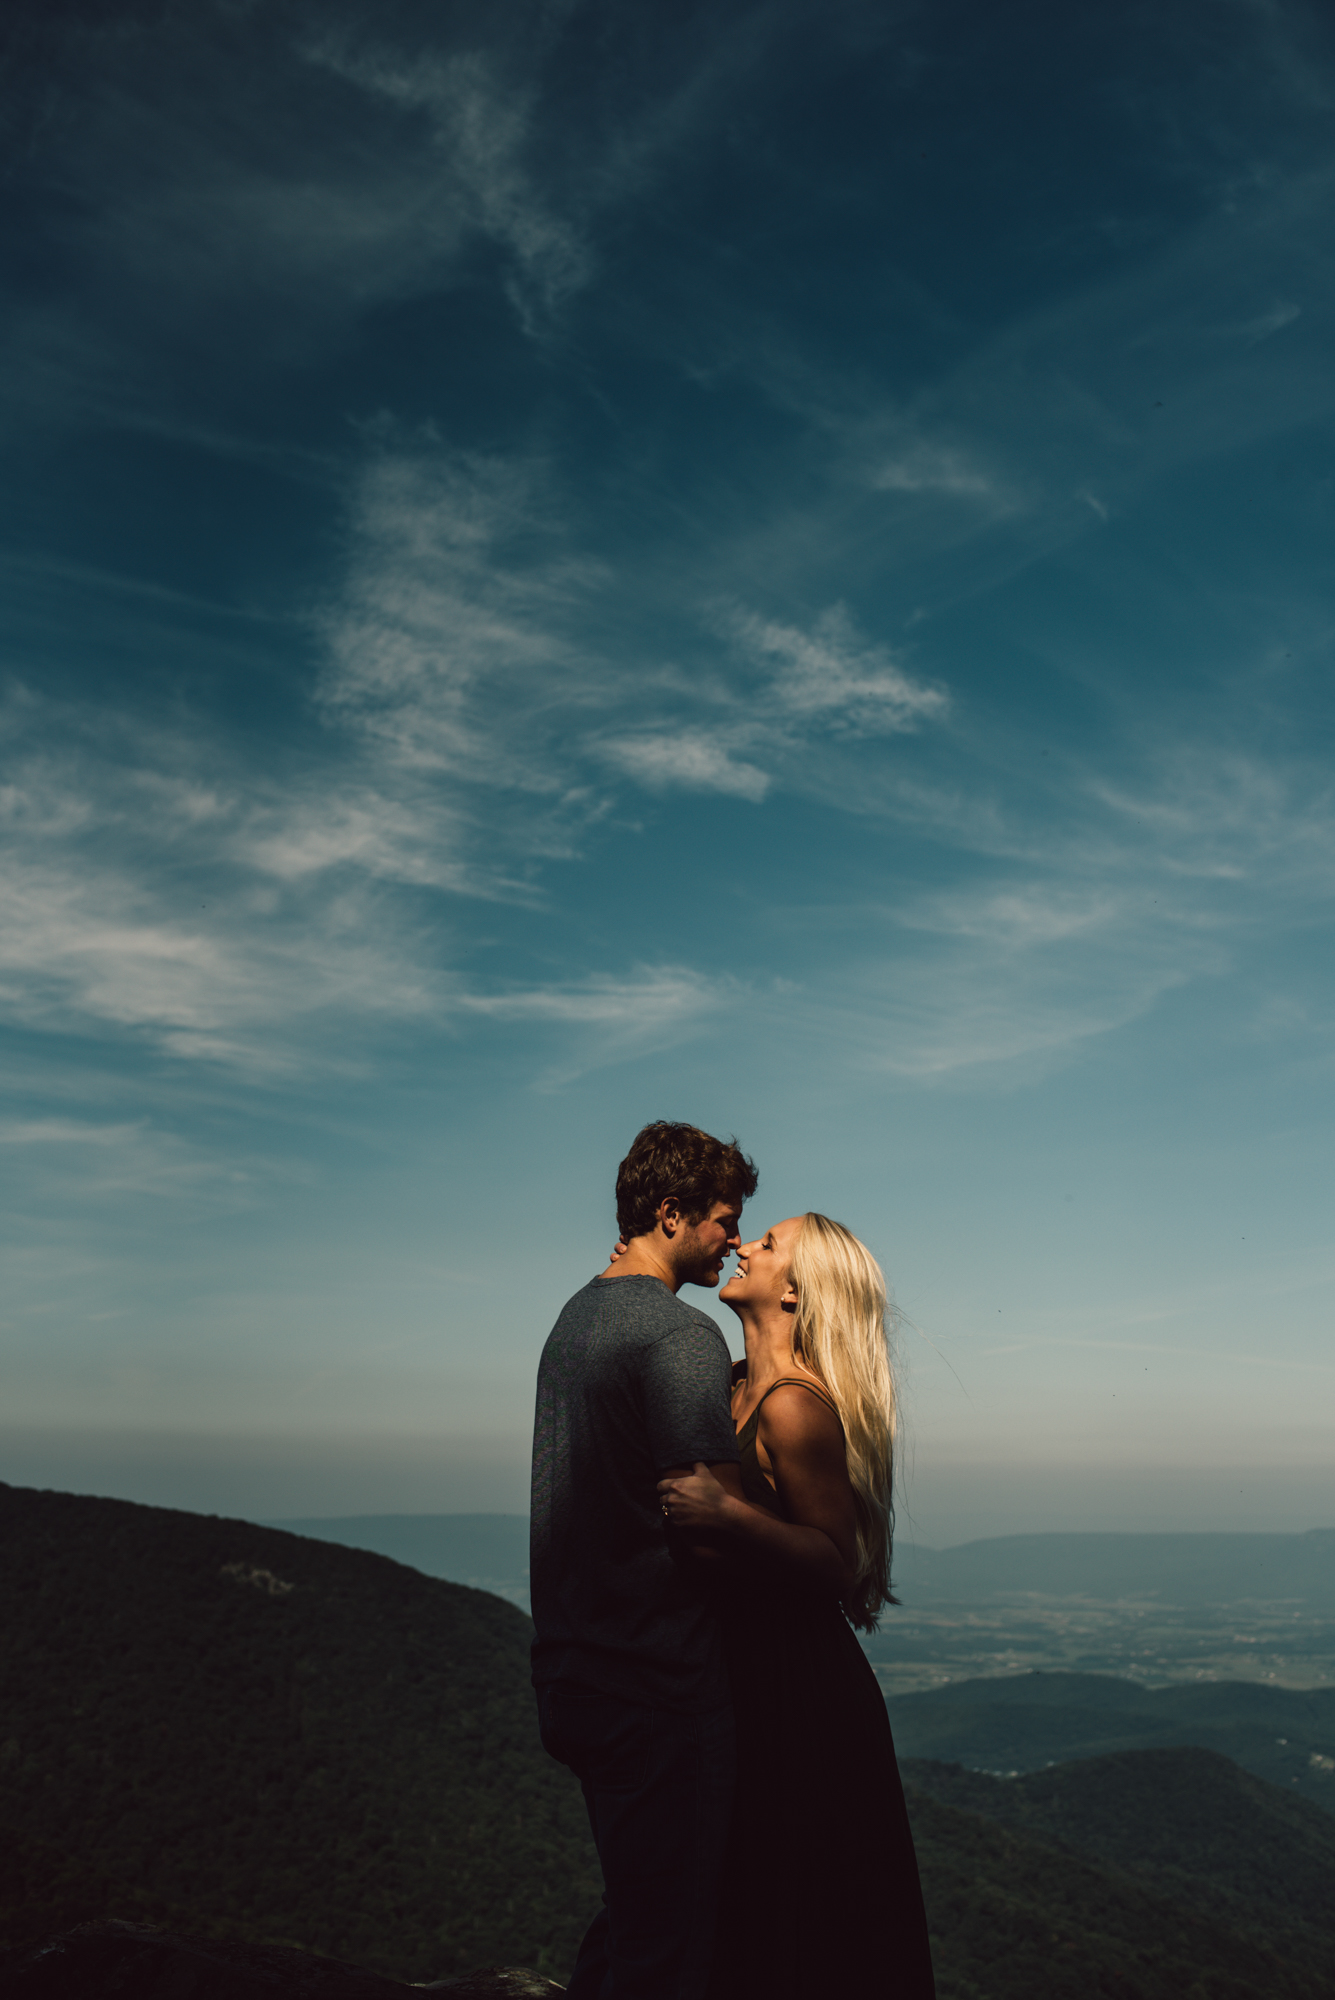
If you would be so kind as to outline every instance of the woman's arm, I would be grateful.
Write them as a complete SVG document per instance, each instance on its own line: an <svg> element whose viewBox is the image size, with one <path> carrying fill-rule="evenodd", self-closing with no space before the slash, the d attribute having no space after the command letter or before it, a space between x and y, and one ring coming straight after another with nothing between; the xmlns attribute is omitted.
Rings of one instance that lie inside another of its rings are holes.
<svg viewBox="0 0 1335 2000"><path fill-rule="evenodd" d="M658 1492L666 1523L672 1527L684 1526L686 1530L679 1538L677 1545L694 1559L709 1564L729 1560L716 1534L702 1533L698 1527L670 1519L666 1495L669 1487L675 1489L680 1481L712 1482L743 1505L747 1504L742 1490L740 1466L734 1461L712 1464L697 1462L694 1468L683 1466L667 1470L658 1483Z"/></svg>
<svg viewBox="0 0 1335 2000"><path fill-rule="evenodd" d="M689 1475L672 1475L660 1482L658 1490L671 1524L690 1533L708 1533L723 1539L734 1558L779 1566L818 1587L844 1597L853 1584L856 1559L856 1515L847 1471L842 1430L833 1412L821 1400L798 1386L783 1386L768 1396L761 1411L759 1431L788 1520L781 1520L730 1490L702 1463Z"/></svg>

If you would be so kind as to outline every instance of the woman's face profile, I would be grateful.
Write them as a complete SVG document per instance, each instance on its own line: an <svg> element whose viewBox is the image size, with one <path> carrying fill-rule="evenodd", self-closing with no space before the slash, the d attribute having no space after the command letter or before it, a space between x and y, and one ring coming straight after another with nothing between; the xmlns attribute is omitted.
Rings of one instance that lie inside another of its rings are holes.
<svg viewBox="0 0 1335 2000"><path fill-rule="evenodd" d="M774 1226L757 1239L741 1245L737 1253L737 1267L719 1294L721 1300L733 1306L777 1306L796 1301L789 1275L793 1247L803 1218L794 1216Z"/></svg>

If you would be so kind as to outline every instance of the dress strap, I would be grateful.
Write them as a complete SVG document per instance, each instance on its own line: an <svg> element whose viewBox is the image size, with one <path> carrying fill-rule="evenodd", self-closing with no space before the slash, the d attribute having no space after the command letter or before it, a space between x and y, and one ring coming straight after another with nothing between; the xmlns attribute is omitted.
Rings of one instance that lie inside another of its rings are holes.
<svg viewBox="0 0 1335 2000"><path fill-rule="evenodd" d="M755 1415L770 1395L779 1387L792 1385L804 1388L824 1402L839 1419L839 1409L833 1397L824 1385L807 1376L780 1377L768 1387L755 1407Z"/></svg>

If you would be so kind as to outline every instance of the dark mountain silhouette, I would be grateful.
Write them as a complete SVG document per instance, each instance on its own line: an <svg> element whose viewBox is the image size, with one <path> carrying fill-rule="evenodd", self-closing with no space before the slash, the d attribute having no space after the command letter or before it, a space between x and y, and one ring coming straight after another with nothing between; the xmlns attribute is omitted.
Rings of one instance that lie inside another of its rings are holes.
<svg viewBox="0 0 1335 2000"><path fill-rule="evenodd" d="M128 1954L167 1991L211 1996L229 1966L273 1990L335 1992L336 1959L392 1979L435 1980L490 1962L565 1977L600 1887L577 1786L539 1747L528 1680L528 1621L510 1605L362 1551L234 1521L0 1486L0 1943L15 1945L94 1919L127 1919L61 1946L68 1967L84 1966L78 2000L115 1992ZM1005 1784L971 1771L910 1767L910 1799L944 2000L1326 2000L1335 1987L1329 1929L1313 1912L1335 1822L1212 1757L1157 1751L1079 1763ZM43 1996L53 1958L20 1950L1 1970ZM985 1682L1014 1720L1040 1715L1047 1693ZM1118 1725L1118 1683L1100 1684L1081 1711Z"/></svg>
<svg viewBox="0 0 1335 2000"><path fill-rule="evenodd" d="M499 1598L432 1579L384 1558L243 1523L118 1502L0 1487L0 1712L3 1716L0 1826L57 1849L208 1927L315 1948L405 1978L437 1977L488 1961L567 1968L602 1886L576 1782L541 1751L528 1676L529 1621Z"/></svg>

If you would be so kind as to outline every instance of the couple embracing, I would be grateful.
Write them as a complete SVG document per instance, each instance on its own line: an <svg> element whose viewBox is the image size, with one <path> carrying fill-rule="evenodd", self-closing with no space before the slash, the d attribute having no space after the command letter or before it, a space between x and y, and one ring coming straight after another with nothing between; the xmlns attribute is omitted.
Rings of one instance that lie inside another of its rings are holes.
<svg viewBox="0 0 1335 2000"><path fill-rule="evenodd" d="M739 1148L685 1124L656 1123L638 1134L616 1180L620 1242L608 1268L567 1303L546 1343L539 1368L532 1493L533 1674L545 1747L580 1778L604 1874L604 1906L585 1936L568 1993L583 2000L932 2000L932 1971L918 1873L883 1697L853 1629L871 1630L890 1595L892 1388L886 1340L884 1279L868 1251L845 1229L816 1212L788 1219L745 1242L739 1221L758 1176ZM678 1298L683 1284L715 1288L731 1251L739 1261L719 1295L741 1320L747 1356L735 1368L715 1321Z"/></svg>

